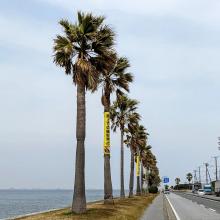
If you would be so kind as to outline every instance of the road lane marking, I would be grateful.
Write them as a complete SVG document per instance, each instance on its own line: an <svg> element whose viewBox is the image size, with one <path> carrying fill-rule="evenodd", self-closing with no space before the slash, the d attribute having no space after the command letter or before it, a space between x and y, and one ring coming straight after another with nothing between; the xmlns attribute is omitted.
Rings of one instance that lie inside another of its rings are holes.
<svg viewBox="0 0 220 220"><path fill-rule="evenodd" d="M208 209L214 212L217 211L211 208Z"/></svg>
<svg viewBox="0 0 220 220"><path fill-rule="evenodd" d="M176 220L181 220L179 216L171 203L167 195L165 195L168 201L170 206L171 206L172 211L173 211L176 218Z"/></svg>

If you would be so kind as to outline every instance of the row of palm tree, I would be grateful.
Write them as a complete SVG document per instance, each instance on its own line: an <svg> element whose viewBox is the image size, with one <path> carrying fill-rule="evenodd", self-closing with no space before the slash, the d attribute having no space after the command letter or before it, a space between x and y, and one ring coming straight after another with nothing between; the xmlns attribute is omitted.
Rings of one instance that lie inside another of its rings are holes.
<svg viewBox="0 0 220 220"><path fill-rule="evenodd" d="M120 178L121 183L120 192L121 199L125 197L124 182L124 143L130 148L131 156L130 166L131 164L129 188L129 196L133 197L134 179L134 162L136 162L137 184L136 194L139 195L145 190L143 186L146 181L150 185L158 185L160 181L158 168L156 159L151 150L151 146L147 145L148 134L145 127L141 123L141 117L137 112L138 101L129 98L126 93L129 93L129 85L133 80L133 75L128 72L129 62L126 57L119 57L114 47L115 43L115 34L110 27L104 23L105 19L103 16L95 16L91 13L86 13L78 12L77 20L74 24L66 20L62 20L58 23L63 27L64 34L56 36L54 40L54 63L64 69L66 74L72 76L73 81L77 88L77 108L76 131L76 141L77 139L75 166L75 177L74 192L72 206L72 212L79 213L84 213L86 209L85 180L85 148L84 144L86 131L86 91L96 92L101 86L102 92L101 101L104 108L105 131L104 152L104 199L105 203L113 203L113 194L111 176L110 153L110 136L109 125L111 121L111 128L115 131L119 128L121 135L121 156L120 169L121 171ZM112 94L117 98L112 104L111 102Z"/></svg>
<svg viewBox="0 0 220 220"><path fill-rule="evenodd" d="M178 186L181 181L179 177L176 177L175 180L176 185Z"/></svg>
<svg viewBox="0 0 220 220"><path fill-rule="evenodd" d="M187 181L188 179L189 185L193 177L192 173L187 173L186 176Z"/></svg>
<svg viewBox="0 0 220 220"><path fill-rule="evenodd" d="M188 179L189 184L189 186L191 182L193 177L192 173L187 173L186 176L187 181ZM178 187L181 181L179 177L176 177L175 180L175 182L177 186Z"/></svg>

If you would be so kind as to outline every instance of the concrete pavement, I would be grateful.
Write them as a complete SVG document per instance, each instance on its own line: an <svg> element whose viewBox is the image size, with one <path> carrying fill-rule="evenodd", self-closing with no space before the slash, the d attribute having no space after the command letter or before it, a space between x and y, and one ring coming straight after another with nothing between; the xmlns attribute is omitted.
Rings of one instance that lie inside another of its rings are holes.
<svg viewBox="0 0 220 220"><path fill-rule="evenodd" d="M165 215L164 214L164 202L163 195L161 194L159 195L154 199L152 204L148 207L144 213L143 218L142 216L141 220L167 220Z"/></svg>

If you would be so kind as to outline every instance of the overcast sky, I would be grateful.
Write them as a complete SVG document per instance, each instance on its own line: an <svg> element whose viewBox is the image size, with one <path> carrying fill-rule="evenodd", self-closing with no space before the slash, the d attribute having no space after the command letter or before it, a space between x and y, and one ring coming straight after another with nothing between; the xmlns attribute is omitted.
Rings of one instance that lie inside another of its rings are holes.
<svg viewBox="0 0 220 220"><path fill-rule="evenodd" d="M130 96L139 100L140 104L139 110L142 115L143 123L148 129L150 134L149 141L157 157L161 176L169 176L173 180L178 176L184 183L186 173L191 172L206 161L214 165L212 156L220 154L217 148L217 138L220 134L220 0L214 0L154 0L119 1L93 0L28 0L1 0L0 5L0 159L0 188L72 188L74 175L76 104L76 90L70 77L66 76L63 70L54 65L52 55L53 38L62 31L57 22L63 17L75 22L77 10L90 11L96 14L107 16L106 22L112 26L117 34L117 49L120 55L128 57L132 66L130 70L135 75L135 81L132 86ZM103 108L100 101L100 92L93 94L87 94L87 126L86 149L86 188L91 189L98 189L103 188ZM112 155L111 160L113 184L114 189L119 188L120 142L118 134L112 134ZM129 166L129 150L126 148L125 161L126 188L128 188ZM213 177L213 167L210 165L210 171ZM204 179L204 167L202 167L202 174Z"/></svg>

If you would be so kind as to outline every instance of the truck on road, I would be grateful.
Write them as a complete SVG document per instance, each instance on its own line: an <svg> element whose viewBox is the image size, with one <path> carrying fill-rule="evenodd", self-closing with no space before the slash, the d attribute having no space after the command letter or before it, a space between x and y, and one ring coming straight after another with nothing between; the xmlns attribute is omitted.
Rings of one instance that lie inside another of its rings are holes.
<svg viewBox="0 0 220 220"><path fill-rule="evenodd" d="M216 180L218 181L215 181L215 194L216 196L220 196L220 180Z"/></svg>
<svg viewBox="0 0 220 220"><path fill-rule="evenodd" d="M212 193L212 188L210 184L205 184L203 188L204 189L204 193L207 195L211 195Z"/></svg>

